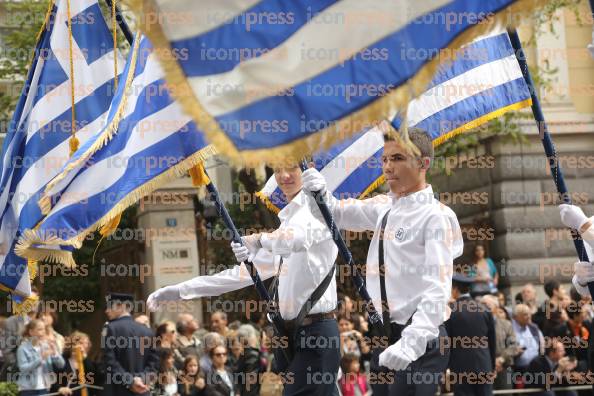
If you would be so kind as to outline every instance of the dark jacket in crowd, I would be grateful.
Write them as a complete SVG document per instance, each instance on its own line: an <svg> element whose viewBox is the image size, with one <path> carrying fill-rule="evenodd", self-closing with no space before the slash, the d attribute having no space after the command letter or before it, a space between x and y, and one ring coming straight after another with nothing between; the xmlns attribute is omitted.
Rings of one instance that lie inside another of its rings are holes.
<svg viewBox="0 0 594 396"><path fill-rule="evenodd" d="M238 386L241 396L258 396L260 392L259 376L261 371L260 360L260 354L258 349L249 347L245 347L243 353L237 361L235 372L238 384Z"/></svg>
<svg viewBox="0 0 594 396"><path fill-rule="evenodd" d="M101 343L104 357L105 385L104 395L119 396L126 396L137 395L130 390L134 377L140 377L147 384L156 380L159 363L159 359L154 347L154 334L150 329L134 321L131 316L123 316L107 323L103 330Z"/></svg>
<svg viewBox="0 0 594 396"><path fill-rule="evenodd" d="M66 352L63 356L65 364L62 368L54 370L56 382L51 387L50 392L57 392L59 388L64 387L73 388L79 386L79 377L78 370L73 369L70 363L70 354ZM99 365L95 363L88 358L83 359L83 364L85 376L85 382L90 385L99 386L103 386L103 374ZM102 394L102 391L91 388L88 388L88 396L98 396ZM81 390L76 390L72 392L72 396L81 396Z"/></svg>
<svg viewBox="0 0 594 396"><path fill-rule="evenodd" d="M206 378L205 396L230 396L233 389L236 393L238 389L234 389L228 386L216 370L213 368L208 374ZM233 386L236 387L233 374L230 370L226 370L229 377Z"/></svg>
<svg viewBox="0 0 594 396"><path fill-rule="evenodd" d="M486 306L473 300L470 296L462 296L455 301L450 318L445 324L448 335L451 341L449 368L454 373L490 373L495 369L496 345L495 326L493 316Z"/></svg>

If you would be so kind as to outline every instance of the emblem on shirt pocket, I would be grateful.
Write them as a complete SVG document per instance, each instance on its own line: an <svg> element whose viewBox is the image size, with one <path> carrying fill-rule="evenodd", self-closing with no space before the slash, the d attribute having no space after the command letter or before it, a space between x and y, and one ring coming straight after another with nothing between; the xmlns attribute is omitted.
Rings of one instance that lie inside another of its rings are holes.
<svg viewBox="0 0 594 396"><path fill-rule="evenodd" d="M400 241L402 241L403 240L405 236L405 231L402 227L398 229L395 235L395 238Z"/></svg>

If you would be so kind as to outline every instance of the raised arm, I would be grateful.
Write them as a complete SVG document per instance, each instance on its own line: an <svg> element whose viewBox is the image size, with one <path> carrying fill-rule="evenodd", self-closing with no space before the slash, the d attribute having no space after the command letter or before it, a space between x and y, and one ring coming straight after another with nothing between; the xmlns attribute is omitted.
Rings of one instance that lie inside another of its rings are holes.
<svg viewBox="0 0 594 396"><path fill-rule="evenodd" d="M338 200L332 194L327 191L326 181L323 175L315 168L311 168L302 173L303 190L310 192L317 191L322 191L325 196L327 202L338 228L354 231L358 231L375 230L379 218L383 212L388 209L390 202L390 198L386 195L380 195L366 200L352 199Z"/></svg>
<svg viewBox="0 0 594 396"><path fill-rule="evenodd" d="M217 296L227 292L234 291L253 284L251 277L245 265L238 264L233 267L212 275L207 275L199 276L172 286L167 286L152 293L147 300L147 307L153 311L157 310L161 303L169 301L176 301L182 299L191 299L209 296ZM253 262L262 279L267 279L275 275L275 267L274 258L270 253L262 249L253 257Z"/></svg>

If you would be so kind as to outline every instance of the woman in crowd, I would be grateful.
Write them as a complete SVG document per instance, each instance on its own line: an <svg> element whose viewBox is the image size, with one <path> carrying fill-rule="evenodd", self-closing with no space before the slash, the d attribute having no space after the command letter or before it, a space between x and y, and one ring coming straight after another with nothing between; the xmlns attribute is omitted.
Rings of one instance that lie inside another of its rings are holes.
<svg viewBox="0 0 594 396"><path fill-rule="evenodd" d="M19 372L19 376L17 382L21 396L30 396L47 394L50 388L53 369L58 369L64 366L64 360L58 352L57 347L54 342L49 342L45 340L46 334L46 325L42 320L34 319L25 325L23 333L23 339L17 350L17 364Z"/></svg>
<svg viewBox="0 0 594 396"><path fill-rule="evenodd" d="M77 354L80 350L85 381L86 384L100 386L98 367L87 357L91 347L91 342L88 335L79 331L75 331L67 338L63 355L65 365L60 369L55 369L55 382L52 386L51 390L65 396L80 396L82 393L80 389L73 391L71 389L79 386L79 372L81 368ZM87 388L87 394L90 396L96 396L100 394L100 391L92 388Z"/></svg>
<svg viewBox="0 0 594 396"><path fill-rule="evenodd" d="M205 390L205 396L235 396L235 382L232 373L226 368L227 356L227 348L221 345L213 348L210 352L210 356L212 363L212 368L207 377L207 382Z"/></svg>
<svg viewBox="0 0 594 396"><path fill-rule="evenodd" d="M177 395L178 390L177 375L178 371L175 367L175 361L174 354L172 349L162 349L160 356L160 365L157 382L153 394L156 396L173 396Z"/></svg>
<svg viewBox="0 0 594 396"><path fill-rule="evenodd" d="M65 342L65 338L55 330L53 326L57 321L57 315L55 310L50 310L48 309L42 312L39 312L37 317L45 322L46 328L46 339L55 343L57 347L60 354L64 353Z"/></svg>
<svg viewBox="0 0 594 396"><path fill-rule="evenodd" d="M176 347L175 348L177 338L176 325L171 321L165 321L159 325L156 330L157 344L157 351L160 355L166 352L171 352L174 359L174 363L175 367L179 370L183 367L184 358Z"/></svg>
<svg viewBox="0 0 594 396"><path fill-rule="evenodd" d="M203 396L205 393L205 388L206 384L199 367L198 358L193 355L189 355L184 361L183 371L178 386L178 392L180 396Z"/></svg>
<svg viewBox="0 0 594 396"><path fill-rule="evenodd" d="M472 288L472 294L493 294L497 292L497 288L499 277L494 263L492 259L486 256L485 248L482 244L477 244L474 249L472 263L472 272L468 275L474 276L474 282Z"/></svg>

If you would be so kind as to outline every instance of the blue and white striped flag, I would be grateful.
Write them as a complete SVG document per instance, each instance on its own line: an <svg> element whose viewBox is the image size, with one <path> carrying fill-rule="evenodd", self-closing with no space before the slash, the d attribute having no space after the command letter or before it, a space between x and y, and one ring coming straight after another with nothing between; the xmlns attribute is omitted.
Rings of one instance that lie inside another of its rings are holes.
<svg viewBox="0 0 594 396"><path fill-rule="evenodd" d="M40 202L42 207L49 212L37 230L26 230L19 242L17 253L25 257L72 264L71 252L52 250L54 246L67 245L79 248L88 234L98 229L114 227L114 222L125 209L169 181L183 174L216 152L209 145L190 117L183 113L178 103L172 99L166 87L161 68L149 40L136 36L122 79L123 86L119 88L109 113L109 119L105 127L78 150L56 178L50 182Z"/></svg>
<svg viewBox="0 0 594 396"><path fill-rule="evenodd" d="M35 54L21 95L4 141L0 187L0 287L25 296L30 295L30 281L27 261L15 254L14 249L18 238L25 229L34 228L43 217L37 202L45 186L60 170L69 157L69 141L72 131L72 88L74 84L75 118L75 130L78 141L85 142L104 122L114 91L114 58L113 39L102 15L97 0L79 0L70 2L70 14L72 37L72 46L70 48L67 0L55 0L49 11L35 50Z"/></svg>
<svg viewBox="0 0 594 396"><path fill-rule="evenodd" d="M451 57L456 49L498 26L517 19L525 11L532 11L542 2L538 0L445 0L423 1L364 0L263 0L198 2L187 0L154 0L147 2L125 0L141 22L140 26L159 50L168 81L176 90L180 102L218 149L233 160L250 164L278 161L280 157L296 159L330 147L339 140L347 138L385 119L392 119L399 109L405 109L410 100L425 91L443 57Z"/></svg>
<svg viewBox="0 0 594 396"><path fill-rule="evenodd" d="M342 141L334 146L329 150L315 154L312 158L316 168L324 175L327 182L327 189L333 193L337 199L362 198L372 191L384 181L383 177L381 157L384 144L383 133L377 126L367 131L361 132L350 138ZM262 190L256 193L269 209L277 213L287 205L286 198L278 186L276 180L273 175L266 183Z"/></svg>
<svg viewBox="0 0 594 396"><path fill-rule="evenodd" d="M516 58L507 33L495 33L481 37L461 49L456 60L441 66L426 92L409 104L408 111L408 125L421 128L429 132L435 146L458 134L469 131L478 126L509 111L520 109L531 105L530 93ZM338 198L362 198L383 182L381 159L383 148L382 132L375 128L366 132L361 133L334 146L330 150L313 155L316 167L325 177L328 182L328 189ZM258 195L271 210L278 211L286 205L285 198L272 176ZM393 123L398 130L401 121L397 117Z"/></svg>

